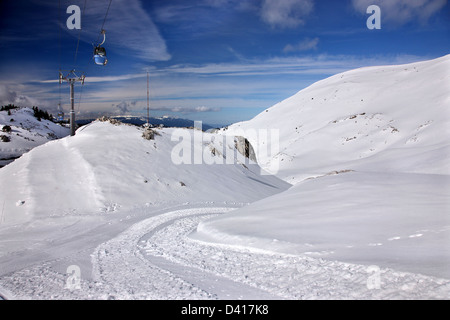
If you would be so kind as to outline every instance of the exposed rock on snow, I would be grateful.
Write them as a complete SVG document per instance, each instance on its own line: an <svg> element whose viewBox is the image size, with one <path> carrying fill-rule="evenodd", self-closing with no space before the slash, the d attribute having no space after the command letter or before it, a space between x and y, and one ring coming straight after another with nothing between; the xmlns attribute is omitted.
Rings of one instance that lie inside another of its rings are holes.
<svg viewBox="0 0 450 320"><path fill-rule="evenodd" d="M236 139L235 144L237 150L243 155L251 160L256 162L257 161L255 153L253 148L249 141L245 138L241 136L238 136L234 139Z"/></svg>

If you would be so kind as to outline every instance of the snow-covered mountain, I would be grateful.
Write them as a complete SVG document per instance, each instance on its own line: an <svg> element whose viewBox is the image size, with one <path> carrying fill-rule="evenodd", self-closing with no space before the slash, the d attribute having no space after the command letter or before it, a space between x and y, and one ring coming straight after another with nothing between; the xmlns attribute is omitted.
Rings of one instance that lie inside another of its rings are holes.
<svg viewBox="0 0 450 320"><path fill-rule="evenodd" d="M0 141L0 167L9 163L35 147L46 143L52 140L58 139L69 135L70 131L69 129L51 121L43 119L40 122L34 115L34 111L30 108L19 108L6 111L0 111L0 130L5 126L10 126L11 132L2 132L0 134L7 137L7 142Z"/></svg>
<svg viewBox="0 0 450 320"><path fill-rule="evenodd" d="M227 215L199 224L197 237L205 240L237 245L244 243L258 248L380 266L450 278L450 55L433 60L405 65L364 68L342 73L318 82L260 114L250 121L234 124L221 133L232 135L271 129L279 130L279 140L267 138L267 135L248 135L261 166L294 185L289 191L265 199ZM275 143L277 153L269 153Z"/></svg>
<svg viewBox="0 0 450 320"><path fill-rule="evenodd" d="M279 129L279 140L272 141L263 135L247 137L255 149L259 150L258 163L287 181L295 183L310 177L323 175L333 171L352 170L420 172L425 173L450 173L450 163L445 155L449 155L450 117L450 54L435 60L397 66L368 67L341 73L316 83L263 112L250 121L235 124L227 128L226 133L232 135L241 130ZM278 143L279 153L274 154L265 151L270 149L272 143Z"/></svg>

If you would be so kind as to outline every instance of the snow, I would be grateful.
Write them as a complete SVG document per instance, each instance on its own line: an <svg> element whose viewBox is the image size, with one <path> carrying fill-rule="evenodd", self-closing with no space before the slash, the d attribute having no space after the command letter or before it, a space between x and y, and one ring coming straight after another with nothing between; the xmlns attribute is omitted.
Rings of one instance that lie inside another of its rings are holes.
<svg viewBox="0 0 450 320"><path fill-rule="evenodd" d="M31 108L21 108L17 109L10 109L11 115L8 115L8 111L0 111L0 128L6 125L11 127L11 133L2 133L10 138L11 142L0 142L0 166L3 166L11 162L11 159L19 157L37 146L47 143L49 141L67 136L70 132L69 129L60 125L44 119L40 121L33 116L34 112Z"/></svg>
<svg viewBox="0 0 450 320"><path fill-rule="evenodd" d="M337 75L314 84L249 121L232 125L221 133L229 135L246 132L253 128L276 128L280 130L279 153L259 152L273 142L263 137L247 136L255 149L260 164L267 170L295 185L287 191L259 201L225 216L217 217L198 225L196 239L239 246L243 243L251 247L287 253L382 267L436 277L450 279L450 55L435 60L401 66L364 68Z"/></svg>
<svg viewBox="0 0 450 320"><path fill-rule="evenodd" d="M376 265L401 271L425 274L450 279L450 226L449 221L450 187L450 176L394 173L367 173L353 172L312 179L298 184L286 192L259 201L230 214L200 224L197 237L238 246L243 243L262 249L299 255L304 255L367 265Z"/></svg>
<svg viewBox="0 0 450 320"><path fill-rule="evenodd" d="M53 141L34 149L15 162L3 168L0 174L0 179L9 183L0 187L1 194L5 195L5 211L2 224L25 222L35 218L56 217L67 215L79 215L96 213L105 214L119 210L127 210L140 205L165 202L183 203L188 202L221 201L243 202L247 203L286 189L290 185L272 176L259 178L259 166L249 163L245 166L245 159L235 151L230 155L242 161L233 165L181 164L177 165L172 163L172 152L181 142L171 140L172 134L180 131L189 137L194 135L193 130L183 129L159 129L160 136L151 141L142 139L142 130L132 125L113 125L108 122L96 122L78 130L76 136ZM200 134L200 139L194 143L195 150L208 153L211 143L211 134ZM215 141L217 148L229 148L221 141ZM18 200L25 202L20 206L15 206ZM236 185L242 186L237 191ZM193 151L192 155L199 153Z"/></svg>
<svg viewBox="0 0 450 320"><path fill-rule="evenodd" d="M223 133L232 135L254 129L279 129L279 153L275 154L268 152L272 142L263 135L246 137L257 151L258 163L265 169L294 184L309 177L347 169L366 171L394 171L424 173L450 174L448 138L450 134L450 96L449 92L450 78L450 54L435 60L399 66L374 67L358 69L339 74L318 82L260 114L250 121L234 124Z"/></svg>
<svg viewBox="0 0 450 320"><path fill-rule="evenodd" d="M448 299L450 295L450 189L449 96L450 55L437 59L408 65L365 68L342 73L319 82L267 110L248 122L238 123L216 133L206 133L195 129L165 128L156 130L155 140L144 140L142 128L97 121L79 129L75 136L48 142L33 149L0 170L0 297L10 299L262 299ZM234 136L244 136L252 143L259 165L236 153Z"/></svg>
<svg viewBox="0 0 450 320"><path fill-rule="evenodd" d="M113 240L129 228L145 219L178 209L182 206L186 208L204 208L216 212L215 207L233 209L289 188L289 184L273 176L262 176L258 165L247 160L234 149L234 140L213 139L213 134L203 133L194 129L179 129L170 128L158 129L154 140L146 140L142 138L143 129L130 125L114 125L108 122L95 122L78 130L76 135L47 143L35 148L0 170L1 215L0 220L0 295L9 298L23 299L88 298L103 299L113 295L119 298L141 298L142 295L122 294L120 289L111 289L112 293L103 288L116 288L117 284L110 282L104 272L97 276L95 267L99 262L92 255L103 243ZM67 269L73 265L79 266L83 280L90 289L79 291L66 289ZM192 285L183 280L175 280L184 290L162 289L149 297L170 298L191 296ZM199 163L176 164L173 160L179 149L196 161L201 156ZM183 149L184 144L179 137L192 138L191 150ZM166 283L167 270L160 273L161 283ZM122 283L129 283L128 273L119 273L123 276ZM205 298L212 295L192 293L192 297ZM118 273L117 264L111 264L113 272ZM155 267L147 271L152 272L159 269ZM136 254L130 249L130 256Z"/></svg>

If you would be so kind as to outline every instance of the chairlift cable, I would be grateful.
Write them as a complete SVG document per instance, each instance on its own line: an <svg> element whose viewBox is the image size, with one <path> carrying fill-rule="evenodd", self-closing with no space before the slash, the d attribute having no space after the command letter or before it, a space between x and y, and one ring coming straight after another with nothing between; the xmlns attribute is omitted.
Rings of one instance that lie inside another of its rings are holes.
<svg viewBox="0 0 450 320"><path fill-rule="evenodd" d="M60 24L59 29L59 36L58 34L59 40L59 52L58 56L59 68L59 72L61 72L62 58L61 60L62 52L62 28ZM59 91L58 112L62 109L61 104L62 99L61 98L61 82L59 82ZM59 0L58 3L58 23L61 23L61 0Z"/></svg>
<svg viewBox="0 0 450 320"><path fill-rule="evenodd" d="M84 84L84 82L83 80L80 90L80 94L78 103L78 107L77 114L79 114L80 110L81 101L82 97L82 93Z"/></svg>
<svg viewBox="0 0 450 320"><path fill-rule="evenodd" d="M102 35L103 33L104 37L102 44L104 43L106 38L105 35L104 26L111 6L112 0L110 0L107 8L105 16L102 23L101 32L98 37L97 42L98 43L101 33ZM74 59L74 68L76 65L78 52L82 29L80 29L78 36ZM80 90L80 94L78 104L78 108L77 113L79 113L80 108L81 104L82 94L84 83L82 80L82 84ZM61 71L61 49L62 45L61 40L61 28L60 30L60 54L59 58L60 62L60 73ZM60 16L61 16L60 12L61 4L61 0L58 1L59 15L58 20L60 20ZM82 13L82 17L83 17L86 9L86 6L87 0L85 0L83 9ZM61 95L61 81L60 83L60 97ZM73 72L76 70L74 69L71 71ZM61 101L59 105L61 106Z"/></svg>
<svg viewBox="0 0 450 320"><path fill-rule="evenodd" d="M110 0L109 3L104 19L100 30L101 30L101 32L104 30L104 26L109 12L112 1L113 0ZM100 34L101 34L103 33L100 33L97 39L97 43L98 43L100 38Z"/></svg>
<svg viewBox="0 0 450 320"><path fill-rule="evenodd" d="M104 66L106 65L108 61L105 48L103 47L102 46L106 40L106 32L104 28L109 11L111 6L112 0L110 0L106 11L105 17L104 17L100 32L97 39L96 43L94 46L94 50L93 57L95 64L99 65ZM101 34L102 36L103 34L103 40L101 43L99 42Z"/></svg>
<svg viewBox="0 0 450 320"><path fill-rule="evenodd" d="M61 67L62 61L61 63L62 49L62 28L60 24L59 26L59 31L58 35L59 41L59 53L58 55L59 69L61 72ZM58 3L58 24L62 23L61 22L61 0L59 0Z"/></svg>
<svg viewBox="0 0 450 320"><path fill-rule="evenodd" d="M81 36L82 28L80 28L78 36L77 45L75 53L74 62L74 66L76 66L77 57L79 46ZM86 7L86 0L84 2L83 12L82 10L81 19L82 19L84 15Z"/></svg>

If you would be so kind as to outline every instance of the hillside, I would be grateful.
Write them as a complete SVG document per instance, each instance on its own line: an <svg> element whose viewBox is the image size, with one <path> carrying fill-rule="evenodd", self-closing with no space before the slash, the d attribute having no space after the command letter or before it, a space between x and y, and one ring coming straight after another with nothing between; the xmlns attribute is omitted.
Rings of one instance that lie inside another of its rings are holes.
<svg viewBox="0 0 450 320"><path fill-rule="evenodd" d="M68 137L37 147L0 171L0 180L9 182L0 186L1 201L5 201L2 224L21 223L34 219L72 214L83 215L99 214L129 209L147 204L196 202L209 201L226 201L247 203L286 189L288 184L272 176L260 177L258 166L245 160L242 155L234 151L233 140L228 146L225 141L214 140L213 135L190 129L160 129L154 140L146 140L142 138L143 129L132 125L114 125L108 122L97 121L79 129L75 137ZM183 142L191 150L192 160L200 153L201 161L184 164L177 164L172 161L172 151ZM231 156L227 161L234 164L206 164ZM181 134L187 141L177 138ZM192 143L188 139L192 134ZM215 156L210 152L215 149Z"/></svg>
<svg viewBox="0 0 450 320"><path fill-rule="evenodd" d="M251 134L247 136L256 152L260 165L295 186L287 191L252 204L227 215L200 224L195 238L240 246L244 243L253 247L268 250L391 268L450 279L450 55L438 59L406 65L363 68L339 74L318 82L260 114L250 121L232 125L221 133L233 135L264 129L279 129L279 152L270 155L271 141L263 135L257 139Z"/></svg>
<svg viewBox="0 0 450 320"><path fill-rule="evenodd" d="M6 126L11 127L11 132L1 134L8 137L9 142L0 142L0 167L9 163L23 154L38 146L53 140L68 136L71 131L67 128L48 120L43 119L40 121L33 115L34 111L30 108L19 108L10 110L11 115L8 115L8 111L0 111L0 129Z"/></svg>
<svg viewBox="0 0 450 320"><path fill-rule="evenodd" d="M435 60L397 66L369 67L341 73L316 83L263 112L250 121L235 124L227 128L223 134L240 135L239 130L279 129L279 140L275 141L277 153L271 154L272 143L264 135L247 137L257 152L258 162L262 167L291 183L296 183L310 177L320 176L335 171L350 170L408 172L446 174L450 173L449 150L450 123L450 54Z"/></svg>

